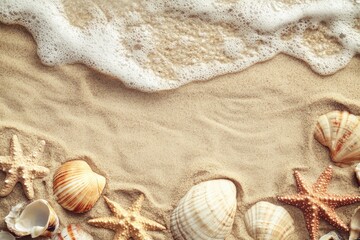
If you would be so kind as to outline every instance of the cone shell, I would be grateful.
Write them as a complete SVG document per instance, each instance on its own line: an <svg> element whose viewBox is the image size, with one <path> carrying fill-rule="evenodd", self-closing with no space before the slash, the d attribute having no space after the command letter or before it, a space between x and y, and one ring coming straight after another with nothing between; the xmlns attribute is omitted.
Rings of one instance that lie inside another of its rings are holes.
<svg viewBox="0 0 360 240"><path fill-rule="evenodd" d="M261 201L252 206L245 214L245 222L246 228L250 236L256 240L283 240L294 239L290 237L294 232L294 221L287 211L283 207L272 204L267 202Z"/></svg>
<svg viewBox="0 0 360 240"><path fill-rule="evenodd" d="M53 183L53 188L54 194L58 203L64 208L70 211L77 213L81 213L89 211L95 204L101 195L106 183L106 178L92 171L88 163L82 160L73 160L65 163L57 170L54 176Z"/></svg>
<svg viewBox="0 0 360 240"><path fill-rule="evenodd" d="M220 179L216 180L206 181L192 187L188 193L181 199L178 205L174 210L171 217L171 229L172 235L175 240L216 240L225 239L230 234L234 220L237 202L236 199L236 186L229 180Z"/></svg>
<svg viewBox="0 0 360 240"><path fill-rule="evenodd" d="M8 232L4 231L0 231L0 239L3 240L16 240L15 237Z"/></svg>
<svg viewBox="0 0 360 240"><path fill-rule="evenodd" d="M49 237L56 233L59 227L59 219L55 212L46 200L41 199L32 202L26 206L26 203L21 203L13 207L10 212L5 218L5 220L8 229L16 235L20 237L29 235L33 238L41 236Z"/></svg>
<svg viewBox="0 0 360 240"><path fill-rule="evenodd" d="M320 238L319 240L343 240L343 239L337 232L333 231L330 232Z"/></svg>
<svg viewBox="0 0 360 240"><path fill-rule="evenodd" d="M52 238L52 240L93 240L93 237L88 233L81 229L81 228L79 225L71 224L61 231L61 233L59 233Z"/></svg>
<svg viewBox="0 0 360 240"><path fill-rule="evenodd" d="M315 131L314 136L321 144L329 148L331 157L334 162L338 165L350 164L355 161L360 161L360 122L358 117L345 111L334 111L321 116L320 116L317 123Z"/></svg>
<svg viewBox="0 0 360 240"><path fill-rule="evenodd" d="M356 240L360 238L360 207L358 207L354 212L354 213L351 219L350 228L350 233L349 240Z"/></svg>

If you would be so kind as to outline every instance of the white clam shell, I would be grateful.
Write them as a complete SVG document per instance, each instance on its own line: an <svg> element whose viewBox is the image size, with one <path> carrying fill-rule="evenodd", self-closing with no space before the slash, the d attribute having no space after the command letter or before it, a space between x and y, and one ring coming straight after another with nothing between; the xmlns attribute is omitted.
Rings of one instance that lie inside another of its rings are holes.
<svg viewBox="0 0 360 240"><path fill-rule="evenodd" d="M333 231L330 232L320 238L319 240L343 240L343 239L337 232Z"/></svg>
<svg viewBox="0 0 360 240"><path fill-rule="evenodd" d="M360 238L360 207L356 208L358 209L355 209L354 213L351 219L350 228L350 233L349 240L356 240Z"/></svg>
<svg viewBox="0 0 360 240"><path fill-rule="evenodd" d="M236 194L236 188L233 182L223 179L206 181L192 187L184 197L180 201L178 205L174 210L171 217L171 229L172 235L175 240L223 240L230 234L234 220L237 205Z"/></svg>
<svg viewBox="0 0 360 240"><path fill-rule="evenodd" d="M63 164L56 172L54 176L53 183L53 188L54 194L58 203L64 208L70 211L77 213L81 213L89 211L95 204L98 200L105 186L106 182L106 178L92 171L92 170L88 163L82 160L72 160Z"/></svg>
<svg viewBox="0 0 360 240"><path fill-rule="evenodd" d="M5 221L9 230L19 237L30 235L33 238L41 236L49 237L56 233L58 229L59 225L59 221L58 217L53 209L46 200L41 199L32 202L26 206L26 203L21 203L13 207L10 212L5 218Z"/></svg>
<svg viewBox="0 0 360 240"><path fill-rule="evenodd" d="M245 214L244 220L245 222L246 228L250 236L256 240L281 240L294 239L290 237L294 232L294 221L290 215L285 208L267 202L261 201L252 206Z"/></svg>
<svg viewBox="0 0 360 240"><path fill-rule="evenodd" d="M82 230L80 226L75 224L70 224L72 225L69 225L59 233L52 238L52 240L93 240L93 237L88 233L83 230Z"/></svg>
<svg viewBox="0 0 360 240"><path fill-rule="evenodd" d="M340 165L350 164L356 161L360 161L360 122L359 117L349 113L345 111L333 111L319 117L314 134L315 139L317 139L320 143L329 148L331 157L335 164Z"/></svg>
<svg viewBox="0 0 360 240"><path fill-rule="evenodd" d="M4 231L0 231L0 240L16 240L14 236L8 232Z"/></svg>

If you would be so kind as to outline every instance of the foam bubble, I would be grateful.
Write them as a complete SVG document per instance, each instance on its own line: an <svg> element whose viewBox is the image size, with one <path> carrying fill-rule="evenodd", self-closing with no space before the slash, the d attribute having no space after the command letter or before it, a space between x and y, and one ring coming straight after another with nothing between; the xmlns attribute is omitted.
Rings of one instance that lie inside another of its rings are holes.
<svg viewBox="0 0 360 240"><path fill-rule="evenodd" d="M346 66L353 56L360 52L360 4L353 0L240 0L139 0L135 1L123 0L119 1L83 0L55 0L51 1L41 0L1 0L0 5L0 21L9 24L21 24L29 30L37 42L39 56L45 65L66 64L80 62L100 71L118 78L128 86L143 91L155 91L175 88L192 81L209 79L218 75L242 70L258 62L267 60L279 53L285 53L305 61L318 74L331 74Z"/></svg>

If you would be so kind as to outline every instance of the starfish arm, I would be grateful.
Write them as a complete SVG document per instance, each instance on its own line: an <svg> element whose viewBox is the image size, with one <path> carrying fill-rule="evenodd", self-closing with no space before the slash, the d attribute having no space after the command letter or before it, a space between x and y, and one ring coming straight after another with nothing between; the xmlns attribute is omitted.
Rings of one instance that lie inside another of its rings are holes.
<svg viewBox="0 0 360 240"><path fill-rule="evenodd" d="M332 171L332 166L328 166L325 170L319 177L314 185L313 184L313 189L315 193L319 193L326 192L328 186L332 178L332 174L333 170Z"/></svg>
<svg viewBox="0 0 360 240"><path fill-rule="evenodd" d="M128 211L131 212L136 213L140 213L144 199L144 195L142 193L139 197L132 205L129 209Z"/></svg>
<svg viewBox="0 0 360 240"><path fill-rule="evenodd" d="M305 199L303 195L297 194L293 195L285 196L279 196L276 198L280 201L293 206L300 207L303 205Z"/></svg>
<svg viewBox="0 0 360 240"><path fill-rule="evenodd" d="M36 148L33 151L31 155L31 159L34 161L38 158L40 157L43 152L45 148L45 144L46 144L44 140L41 140L38 144Z"/></svg>
<svg viewBox="0 0 360 240"><path fill-rule="evenodd" d="M19 156L23 156L23 152L17 136L18 135L13 135L10 146L10 156L15 158Z"/></svg>
<svg viewBox="0 0 360 240"><path fill-rule="evenodd" d="M110 210L114 213L116 217L121 218L123 218L127 216L128 214L128 212L117 203L111 200L105 196L104 197L104 198Z"/></svg>
<svg viewBox="0 0 360 240"><path fill-rule="evenodd" d="M320 200L325 203L329 205L334 208L335 208L352 204L358 202L360 202L360 196L348 195L341 196L337 195L326 195L328 196L320 197L319 198Z"/></svg>
<svg viewBox="0 0 360 240"><path fill-rule="evenodd" d="M6 171L10 169L12 167L13 163L11 161L11 157L7 156L0 156L0 170L2 171Z"/></svg>
<svg viewBox="0 0 360 240"><path fill-rule="evenodd" d="M32 199L33 199L35 194L34 193L33 180L31 179L24 179L20 182L22 182L24 192L27 198L31 200Z"/></svg>
<svg viewBox="0 0 360 240"><path fill-rule="evenodd" d="M157 222L141 216L139 216L135 219L137 219L137 222L139 222L145 230L150 231L166 230L166 227Z"/></svg>
<svg viewBox="0 0 360 240"><path fill-rule="evenodd" d="M18 176L15 174L7 174L7 175L4 182L6 183L4 185L0 192L0 197L4 197L10 194L18 181Z"/></svg>
<svg viewBox="0 0 360 240"><path fill-rule="evenodd" d="M347 232L349 229L345 223L339 218L334 210L335 209L328 208L324 208L320 207L320 215L333 226L336 228L340 229Z"/></svg>
<svg viewBox="0 0 360 240"><path fill-rule="evenodd" d="M100 218L97 218L89 220L88 223L96 227L110 229L117 232L122 232L124 231L126 227L122 224L120 223L118 218L114 217L104 217Z"/></svg>
<svg viewBox="0 0 360 240"><path fill-rule="evenodd" d="M319 213L319 208L315 207L308 207L304 212L304 216L306 224L310 237L311 240L318 240L319 238L319 232L318 234L319 226L319 222L320 218Z"/></svg>
<svg viewBox="0 0 360 240"><path fill-rule="evenodd" d="M304 180L301 175L298 171L294 171L294 176L296 181L297 189L298 187L298 192L303 194L307 194L311 192L310 188L306 185Z"/></svg>
<svg viewBox="0 0 360 240"><path fill-rule="evenodd" d="M128 240L130 237L128 234L123 231L117 231L115 235L114 236L113 240Z"/></svg>
<svg viewBox="0 0 360 240"><path fill-rule="evenodd" d="M47 168L42 166L33 166L29 172L29 175L34 177L35 178L40 179L46 177L50 172L51 171Z"/></svg>

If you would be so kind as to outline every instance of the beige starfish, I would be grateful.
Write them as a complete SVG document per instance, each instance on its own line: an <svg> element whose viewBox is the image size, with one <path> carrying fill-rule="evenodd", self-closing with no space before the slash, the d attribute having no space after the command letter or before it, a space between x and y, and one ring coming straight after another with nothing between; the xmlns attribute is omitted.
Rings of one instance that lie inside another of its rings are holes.
<svg viewBox="0 0 360 240"><path fill-rule="evenodd" d="M294 172L298 193L293 195L278 197L278 200L301 209L303 212L306 224L311 240L315 240L319 239L318 233L320 217L324 219L335 227L344 231L349 231L348 226L336 215L335 208L352 204L360 201L360 195L348 195L342 196L328 193L327 188L331 180L333 171L331 165L320 175L315 184L311 187L306 184L298 171Z"/></svg>
<svg viewBox="0 0 360 240"><path fill-rule="evenodd" d="M104 197L109 208L113 212L114 216L110 217L97 218L89 220L88 223L97 227L105 228L110 229L116 232L113 240L126 240L130 239L139 240L148 240L153 239L145 231L150 231L165 230L166 228L160 224L156 222L146 218L140 215L141 207L144 199L144 195L141 195L138 200L134 202L132 206L127 210L123 209L119 204Z"/></svg>
<svg viewBox="0 0 360 240"><path fill-rule="evenodd" d="M10 146L10 156L0 156L0 169L6 173L5 183L3 187L0 192L0 197L4 197L10 194L15 186L17 182L22 183L25 194L28 199L33 199L34 195L33 180L43 178L49 174L49 170L48 168L36 165L36 161L40 158L40 154L44 151L45 141L42 140L29 156L24 156L22 149L17 136L13 135Z"/></svg>

